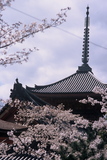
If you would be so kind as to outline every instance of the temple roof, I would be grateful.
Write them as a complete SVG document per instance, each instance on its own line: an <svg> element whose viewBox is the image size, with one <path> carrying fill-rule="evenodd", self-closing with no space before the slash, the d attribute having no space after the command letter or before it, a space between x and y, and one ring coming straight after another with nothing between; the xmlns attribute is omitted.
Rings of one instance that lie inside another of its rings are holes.
<svg viewBox="0 0 107 160"><path fill-rule="evenodd" d="M27 90L23 87L21 83L18 82L18 79L16 79L16 83L14 85L13 89L11 89L11 93L10 97L14 100L14 99L25 100L26 101L27 100L33 102L33 104L41 106L49 104L43 100L30 92L28 91L30 90Z"/></svg>
<svg viewBox="0 0 107 160"><path fill-rule="evenodd" d="M13 155L9 154L11 155L5 155L7 156L3 155L5 156L0 156L0 160L37 160L38 158L31 155L23 154L21 154L17 155L19 154Z"/></svg>
<svg viewBox="0 0 107 160"><path fill-rule="evenodd" d="M0 133L3 132L3 134L5 130L6 132L9 131L14 130L12 129L19 131L23 130L27 130L27 127L20 125L10 122L6 121L0 119Z"/></svg>
<svg viewBox="0 0 107 160"><path fill-rule="evenodd" d="M34 93L87 93L92 92L95 87L97 86L102 88L105 89L107 88L107 84L104 84L101 82L96 78L95 77L92 71L92 69L89 65L88 63L89 59L89 7L87 7L87 9L85 21L85 25L84 34L83 43L82 60L82 65L78 67L78 69L75 74L72 75L57 82L52 84L41 86L34 85L36 86L33 88L27 86L26 89Z"/></svg>
<svg viewBox="0 0 107 160"><path fill-rule="evenodd" d="M40 86L36 86L33 88L27 86L26 89L32 91L30 92L41 93L81 93L92 92L92 90L93 90L95 86L101 87L101 88L105 89L107 88L107 84L104 84L97 79L95 77L91 72L81 73L77 73L76 71L76 73L64 79L52 84L48 85Z"/></svg>

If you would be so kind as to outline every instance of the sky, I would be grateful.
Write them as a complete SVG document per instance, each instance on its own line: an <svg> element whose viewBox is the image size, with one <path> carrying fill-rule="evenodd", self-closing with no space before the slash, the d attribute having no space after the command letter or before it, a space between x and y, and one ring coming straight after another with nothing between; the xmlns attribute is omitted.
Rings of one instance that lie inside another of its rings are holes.
<svg viewBox="0 0 107 160"><path fill-rule="evenodd" d="M88 6L90 7L89 11L90 23L90 33L89 56L89 60L88 64L89 64L96 78L102 82L107 84L107 22L107 0L35 0L15 0L15 2L12 2L11 7L6 7L6 9L3 13L3 18L10 24L20 21L24 24L29 24L33 22L41 23L40 19L41 20L46 18L49 22L51 18L55 18L57 13L59 13L62 8L71 7L71 10L67 12L66 22L59 26L48 29L43 32L39 32L33 37L27 39L24 43L20 44L16 44L12 49L13 52L19 50L23 48L31 48L35 47L39 49L39 50L32 53L31 54L27 63L23 61L23 64L19 64L9 65L5 67L1 65L0 68L0 98L8 99L10 94L10 89L12 89L16 78L18 78L20 83L22 83L23 87L29 86L30 87L34 87L36 83L36 85L43 85L50 84L56 82L73 74L77 71L78 67L82 65L82 60L81 62L82 54L82 50L84 30L84 20L86 16L86 7Z"/></svg>

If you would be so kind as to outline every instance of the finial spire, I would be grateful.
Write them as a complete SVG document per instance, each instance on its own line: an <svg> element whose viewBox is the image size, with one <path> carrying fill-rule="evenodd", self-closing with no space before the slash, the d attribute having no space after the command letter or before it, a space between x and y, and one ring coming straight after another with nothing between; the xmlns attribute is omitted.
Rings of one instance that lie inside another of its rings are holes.
<svg viewBox="0 0 107 160"><path fill-rule="evenodd" d="M87 63L88 63L89 59L88 56L89 58L89 6L87 6L86 16L85 21L85 27L84 32L83 45L82 58L82 62L83 62L82 66L78 67L77 73L78 72L86 72L91 71L92 73L92 70Z"/></svg>
<svg viewBox="0 0 107 160"><path fill-rule="evenodd" d="M89 16L88 18L89 12L89 7L87 7L86 18L85 19L85 23L84 36L83 41L84 39L83 44L83 53L82 51L83 55L82 56L82 60L83 64L85 64L89 61L88 56L89 58L89 27L88 29L89 25Z"/></svg>

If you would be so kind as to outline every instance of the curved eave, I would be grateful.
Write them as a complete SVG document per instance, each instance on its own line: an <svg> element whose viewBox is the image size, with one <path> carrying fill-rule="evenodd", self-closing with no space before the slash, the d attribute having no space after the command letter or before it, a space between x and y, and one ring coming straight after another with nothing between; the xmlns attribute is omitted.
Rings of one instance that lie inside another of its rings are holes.
<svg viewBox="0 0 107 160"><path fill-rule="evenodd" d="M39 89L37 90L41 89L55 85L62 82L63 81L64 81L74 75L78 73L75 73L65 78L54 83L53 83L46 85L35 85L35 87L32 87L26 86L26 89L30 90Z"/></svg>
<svg viewBox="0 0 107 160"><path fill-rule="evenodd" d="M33 93L53 94L69 94L84 93L88 93L92 92L95 86L101 87L101 88L105 89L107 88L107 84L105 84L101 82L97 79L95 77L91 72L87 72L85 73L76 73L72 75L57 82L47 85L41 86L37 86L36 84L35 88L32 88L27 86L27 89Z"/></svg>

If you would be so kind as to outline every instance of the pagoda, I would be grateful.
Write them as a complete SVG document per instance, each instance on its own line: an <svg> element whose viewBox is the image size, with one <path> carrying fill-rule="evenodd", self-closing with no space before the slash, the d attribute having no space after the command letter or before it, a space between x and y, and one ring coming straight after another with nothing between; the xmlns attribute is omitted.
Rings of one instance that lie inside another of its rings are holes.
<svg viewBox="0 0 107 160"><path fill-rule="evenodd" d="M96 86L101 88L106 89L107 88L107 84L105 84L99 81L94 75L91 68L88 63L89 61L89 7L87 7L85 22L84 34L83 41L82 61L82 65L78 67L77 71L73 74L59 81L48 85L44 85L40 86L36 85L33 87L31 87L27 86L25 90L27 93L27 97L29 93L30 96L32 95L38 98L44 102L40 104L43 105L45 101L45 103L56 106L62 103L65 107L65 109L72 109L73 111L73 113L79 114L89 119L96 119L101 115L100 110L101 106L99 105L91 106L91 104L83 104L78 101L85 98L87 99L88 96L98 99L102 98L100 96L100 95L95 94L94 95L93 90ZM16 97L11 96L11 98L13 98L14 99Z"/></svg>

